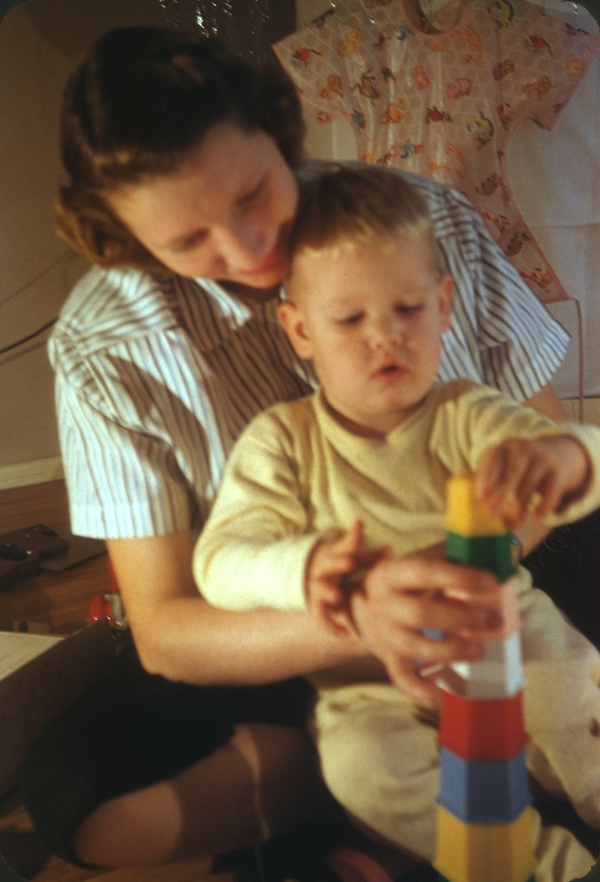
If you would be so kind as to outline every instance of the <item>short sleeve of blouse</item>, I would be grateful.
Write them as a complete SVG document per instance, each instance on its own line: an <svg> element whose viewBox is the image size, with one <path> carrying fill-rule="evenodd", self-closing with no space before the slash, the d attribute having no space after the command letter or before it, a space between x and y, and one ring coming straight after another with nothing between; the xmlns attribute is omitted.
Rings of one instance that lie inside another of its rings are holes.
<svg viewBox="0 0 600 882"><path fill-rule="evenodd" d="M197 503L188 490L188 483L182 475L173 452L169 445L110 418L77 395L63 375L56 379L56 401L62 452L70 499L71 527L75 534L104 538L115 538L166 534L188 528L198 516ZM203 456L200 448L197 456Z"/></svg>
<svg viewBox="0 0 600 882"><path fill-rule="evenodd" d="M59 432L70 501L73 531L82 535L104 538L126 538L165 534L191 528L198 531L206 519L222 475L225 461L239 433L256 414L276 402L309 393L312 379L306 365L300 364L276 319L274 305L260 304L250 310L210 281L173 278L160 281L135 271L93 271L77 285L51 337L49 351L55 372Z"/></svg>

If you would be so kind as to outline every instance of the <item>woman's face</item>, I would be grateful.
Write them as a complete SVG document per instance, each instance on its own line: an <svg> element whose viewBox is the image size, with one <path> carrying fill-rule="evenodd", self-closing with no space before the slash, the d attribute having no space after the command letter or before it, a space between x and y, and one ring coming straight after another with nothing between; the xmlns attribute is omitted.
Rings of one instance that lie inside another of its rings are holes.
<svg viewBox="0 0 600 882"><path fill-rule="evenodd" d="M139 241L169 269L184 277L203 277L260 289L270 288L281 282L287 270L287 237L296 211L298 196L295 178L283 158L273 138L261 130L246 131L232 121L223 121L212 127L182 165L174 172L117 188L109 198L111 207Z"/></svg>

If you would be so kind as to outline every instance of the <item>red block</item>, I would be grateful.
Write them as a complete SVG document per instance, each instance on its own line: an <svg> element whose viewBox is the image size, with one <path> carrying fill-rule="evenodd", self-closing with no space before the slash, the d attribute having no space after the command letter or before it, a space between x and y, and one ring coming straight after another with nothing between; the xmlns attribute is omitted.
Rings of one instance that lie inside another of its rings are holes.
<svg viewBox="0 0 600 882"><path fill-rule="evenodd" d="M528 738L524 725L521 690L511 697L492 699L467 699L455 693L443 689L440 713L440 730L438 738L439 745L451 751L464 760L508 760L516 756L527 743Z"/></svg>

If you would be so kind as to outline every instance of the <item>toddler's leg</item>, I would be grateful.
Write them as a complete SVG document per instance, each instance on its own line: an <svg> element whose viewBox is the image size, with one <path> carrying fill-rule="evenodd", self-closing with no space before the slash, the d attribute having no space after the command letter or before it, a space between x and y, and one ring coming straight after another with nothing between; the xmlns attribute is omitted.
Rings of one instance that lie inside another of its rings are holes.
<svg viewBox="0 0 600 882"><path fill-rule="evenodd" d="M436 840L436 801L439 779L439 766L435 722L426 725L419 717L419 710L396 689L385 683L369 683L344 687L322 693L315 709L314 734L320 755L324 780L334 796L344 807L355 824L374 839L388 843L426 861L431 861L434 855Z"/></svg>
<svg viewBox="0 0 600 882"><path fill-rule="evenodd" d="M347 687L322 693L316 707L313 732L319 751L325 781L354 824L376 842L388 844L420 860L430 862L434 857L436 845L437 797L439 786L439 764L436 721L433 714L420 711L391 686L378 682ZM538 813L534 813L534 846L537 859L536 878L539 882L568 882L587 874L594 859L570 832L559 827L542 827Z"/></svg>
<svg viewBox="0 0 600 882"><path fill-rule="evenodd" d="M573 627L543 592L533 589L521 596L521 608L524 624L522 639L524 670L526 681L524 692L525 722L531 739L528 749L528 765L534 777L549 792L568 798L582 818L593 827L600 829L600 674L600 655L594 646Z"/></svg>

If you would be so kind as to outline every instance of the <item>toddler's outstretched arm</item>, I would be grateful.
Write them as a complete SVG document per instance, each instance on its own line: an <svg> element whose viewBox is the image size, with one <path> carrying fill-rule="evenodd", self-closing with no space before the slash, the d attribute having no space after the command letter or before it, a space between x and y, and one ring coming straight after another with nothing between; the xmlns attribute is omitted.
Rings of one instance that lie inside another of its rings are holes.
<svg viewBox="0 0 600 882"><path fill-rule="evenodd" d="M575 438L565 435L554 435L531 439L509 439L490 448L485 452L476 474L475 491L477 497L487 505L490 514L503 517L512 529L518 528L528 516L539 522L551 513L559 513L569 503L579 498L586 490L591 476L591 464L584 446Z"/></svg>

